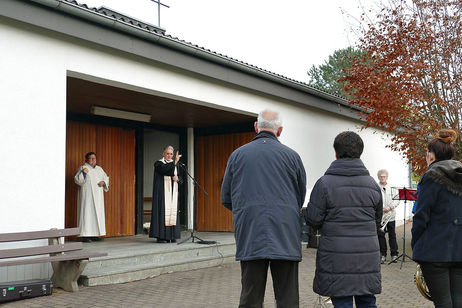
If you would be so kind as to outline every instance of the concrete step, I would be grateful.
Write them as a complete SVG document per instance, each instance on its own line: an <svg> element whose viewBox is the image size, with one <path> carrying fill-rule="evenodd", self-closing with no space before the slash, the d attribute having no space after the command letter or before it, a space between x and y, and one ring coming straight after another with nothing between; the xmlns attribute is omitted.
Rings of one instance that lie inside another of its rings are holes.
<svg viewBox="0 0 462 308"><path fill-rule="evenodd" d="M90 259L84 271L79 279L79 284L86 286L92 286L127 282L149 278L162 274L216 266L219 266L223 264L235 262L235 255L236 247L234 241L227 242L208 245L193 243L187 243L179 245L175 244L154 244L139 246L127 247L121 246L117 249L108 249L108 256L98 258Z"/></svg>

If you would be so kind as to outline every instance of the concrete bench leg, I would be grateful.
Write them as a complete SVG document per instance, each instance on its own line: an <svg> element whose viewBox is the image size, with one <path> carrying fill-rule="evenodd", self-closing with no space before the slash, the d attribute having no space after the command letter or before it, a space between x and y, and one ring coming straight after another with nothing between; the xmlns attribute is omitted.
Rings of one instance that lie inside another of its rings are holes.
<svg viewBox="0 0 462 308"><path fill-rule="evenodd" d="M52 262L52 266L54 272L51 278L53 282L54 287L58 287L70 292L75 292L79 291L77 281L79 277L83 271L85 267L89 260L71 260L69 261Z"/></svg>

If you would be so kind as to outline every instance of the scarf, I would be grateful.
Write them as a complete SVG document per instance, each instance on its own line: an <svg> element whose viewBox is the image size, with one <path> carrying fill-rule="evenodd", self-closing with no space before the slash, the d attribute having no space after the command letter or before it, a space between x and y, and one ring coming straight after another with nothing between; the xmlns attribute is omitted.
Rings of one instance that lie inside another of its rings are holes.
<svg viewBox="0 0 462 308"><path fill-rule="evenodd" d="M178 197L178 183L172 180L172 176L164 176L164 187L165 209L165 226L176 226L177 217ZM168 161L163 158L159 160L165 164L173 162L172 160ZM174 175L177 175L177 169L175 165ZM174 182L172 186L172 181Z"/></svg>

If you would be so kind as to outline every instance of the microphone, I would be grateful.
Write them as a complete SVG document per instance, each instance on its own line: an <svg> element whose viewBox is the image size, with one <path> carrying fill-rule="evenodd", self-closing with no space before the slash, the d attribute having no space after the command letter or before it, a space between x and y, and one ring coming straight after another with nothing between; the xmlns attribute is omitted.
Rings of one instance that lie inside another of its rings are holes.
<svg viewBox="0 0 462 308"><path fill-rule="evenodd" d="M185 167L187 166L181 162L176 163L180 166Z"/></svg>

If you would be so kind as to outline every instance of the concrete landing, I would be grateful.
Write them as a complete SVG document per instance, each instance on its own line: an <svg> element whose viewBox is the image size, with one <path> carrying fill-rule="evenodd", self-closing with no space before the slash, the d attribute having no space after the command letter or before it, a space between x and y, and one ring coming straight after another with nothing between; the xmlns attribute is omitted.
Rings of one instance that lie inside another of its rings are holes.
<svg viewBox="0 0 462 308"><path fill-rule="evenodd" d="M195 234L204 241L216 241L216 244L200 244L189 240L183 244L171 243L156 243L155 239L151 239L146 235L140 235L106 239L102 242L84 243L84 250L90 252L107 252L109 256L91 259L79 279L79 284L86 286L93 286L129 282L149 278L167 273L186 271L203 268L212 267L234 262L236 248L233 233L225 232L202 232ZM190 232L182 232L182 240L190 236Z"/></svg>

